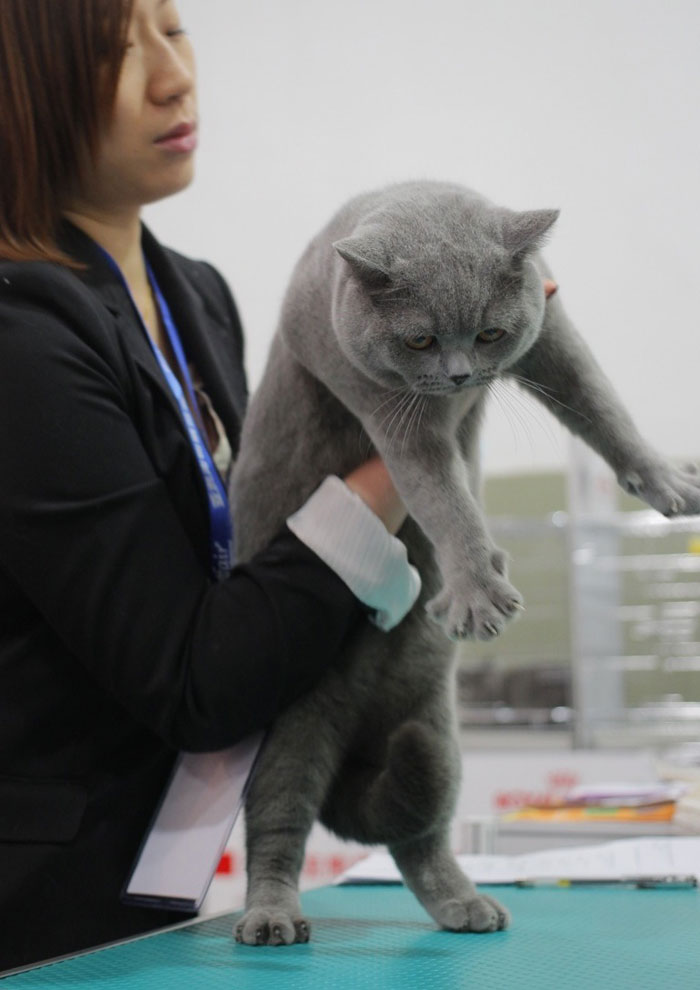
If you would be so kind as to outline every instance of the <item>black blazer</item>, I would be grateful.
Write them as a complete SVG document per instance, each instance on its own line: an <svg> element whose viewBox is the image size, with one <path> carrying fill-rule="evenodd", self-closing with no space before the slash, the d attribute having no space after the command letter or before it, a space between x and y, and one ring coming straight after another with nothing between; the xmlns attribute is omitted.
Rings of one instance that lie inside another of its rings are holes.
<svg viewBox="0 0 700 990"><path fill-rule="evenodd" d="M343 582L285 528L267 550L217 585L208 578L208 511L202 482L180 415L124 288L93 241L66 224L61 245L87 267L80 273L52 264L0 262L0 919L0 970L97 944L174 920L167 913L120 906L119 894L178 750L211 750L227 746L263 725L320 677L363 613ZM196 366L235 451L246 400L240 323L228 289L213 268L164 249L144 230L143 247L174 315L188 359Z"/></svg>

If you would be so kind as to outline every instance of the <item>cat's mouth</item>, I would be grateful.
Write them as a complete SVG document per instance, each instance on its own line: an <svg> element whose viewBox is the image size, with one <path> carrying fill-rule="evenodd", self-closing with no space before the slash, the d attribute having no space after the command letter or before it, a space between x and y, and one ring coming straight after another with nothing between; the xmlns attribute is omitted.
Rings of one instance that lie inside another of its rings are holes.
<svg viewBox="0 0 700 990"><path fill-rule="evenodd" d="M419 385L416 389L420 394L438 396L448 396L462 393L477 387L482 387L489 384L490 379L485 377L473 378L458 383L452 382L447 382L430 385Z"/></svg>

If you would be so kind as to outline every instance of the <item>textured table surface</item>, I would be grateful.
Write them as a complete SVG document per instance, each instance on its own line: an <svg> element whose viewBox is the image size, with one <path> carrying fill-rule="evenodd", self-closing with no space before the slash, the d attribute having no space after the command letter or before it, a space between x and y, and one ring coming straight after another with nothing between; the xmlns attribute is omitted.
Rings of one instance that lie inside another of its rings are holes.
<svg viewBox="0 0 700 990"><path fill-rule="evenodd" d="M700 990L700 892L696 890L639 890L623 888L528 889L490 888L511 910L514 922L508 931L487 935L460 935L439 931L410 893L400 886L358 886L312 890L302 898L313 928L309 945L255 948L237 945L230 934L235 915L222 916L8 977L2 984L9 990L101 990L198 990L263 990L361 988L440 990L555 990L606 987L615 988Z"/></svg>

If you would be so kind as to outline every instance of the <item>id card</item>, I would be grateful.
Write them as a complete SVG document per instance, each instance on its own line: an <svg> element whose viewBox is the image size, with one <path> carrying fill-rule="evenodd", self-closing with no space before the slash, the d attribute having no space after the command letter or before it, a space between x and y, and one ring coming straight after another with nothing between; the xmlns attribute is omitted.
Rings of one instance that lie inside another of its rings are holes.
<svg viewBox="0 0 700 990"><path fill-rule="evenodd" d="M264 734L260 732L243 740L229 749L212 753L180 754L170 781L141 848L129 880L122 894L122 903L193 912L197 911L203 902L244 800Z"/></svg>

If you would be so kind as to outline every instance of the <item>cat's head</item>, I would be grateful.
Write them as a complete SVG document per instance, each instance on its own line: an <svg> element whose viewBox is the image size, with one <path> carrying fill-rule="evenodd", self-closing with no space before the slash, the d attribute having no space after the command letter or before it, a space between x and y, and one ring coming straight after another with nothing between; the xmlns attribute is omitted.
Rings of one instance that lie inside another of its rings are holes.
<svg viewBox="0 0 700 990"><path fill-rule="evenodd" d="M553 210L518 212L498 208L458 187L430 187L399 190L359 223L352 235L333 244L341 259L334 295L333 320L338 340L346 356L369 377L388 387L407 387L419 393L447 395L468 387L485 384L507 369L532 346L541 329L546 299L541 277L531 260L559 213Z"/></svg>

